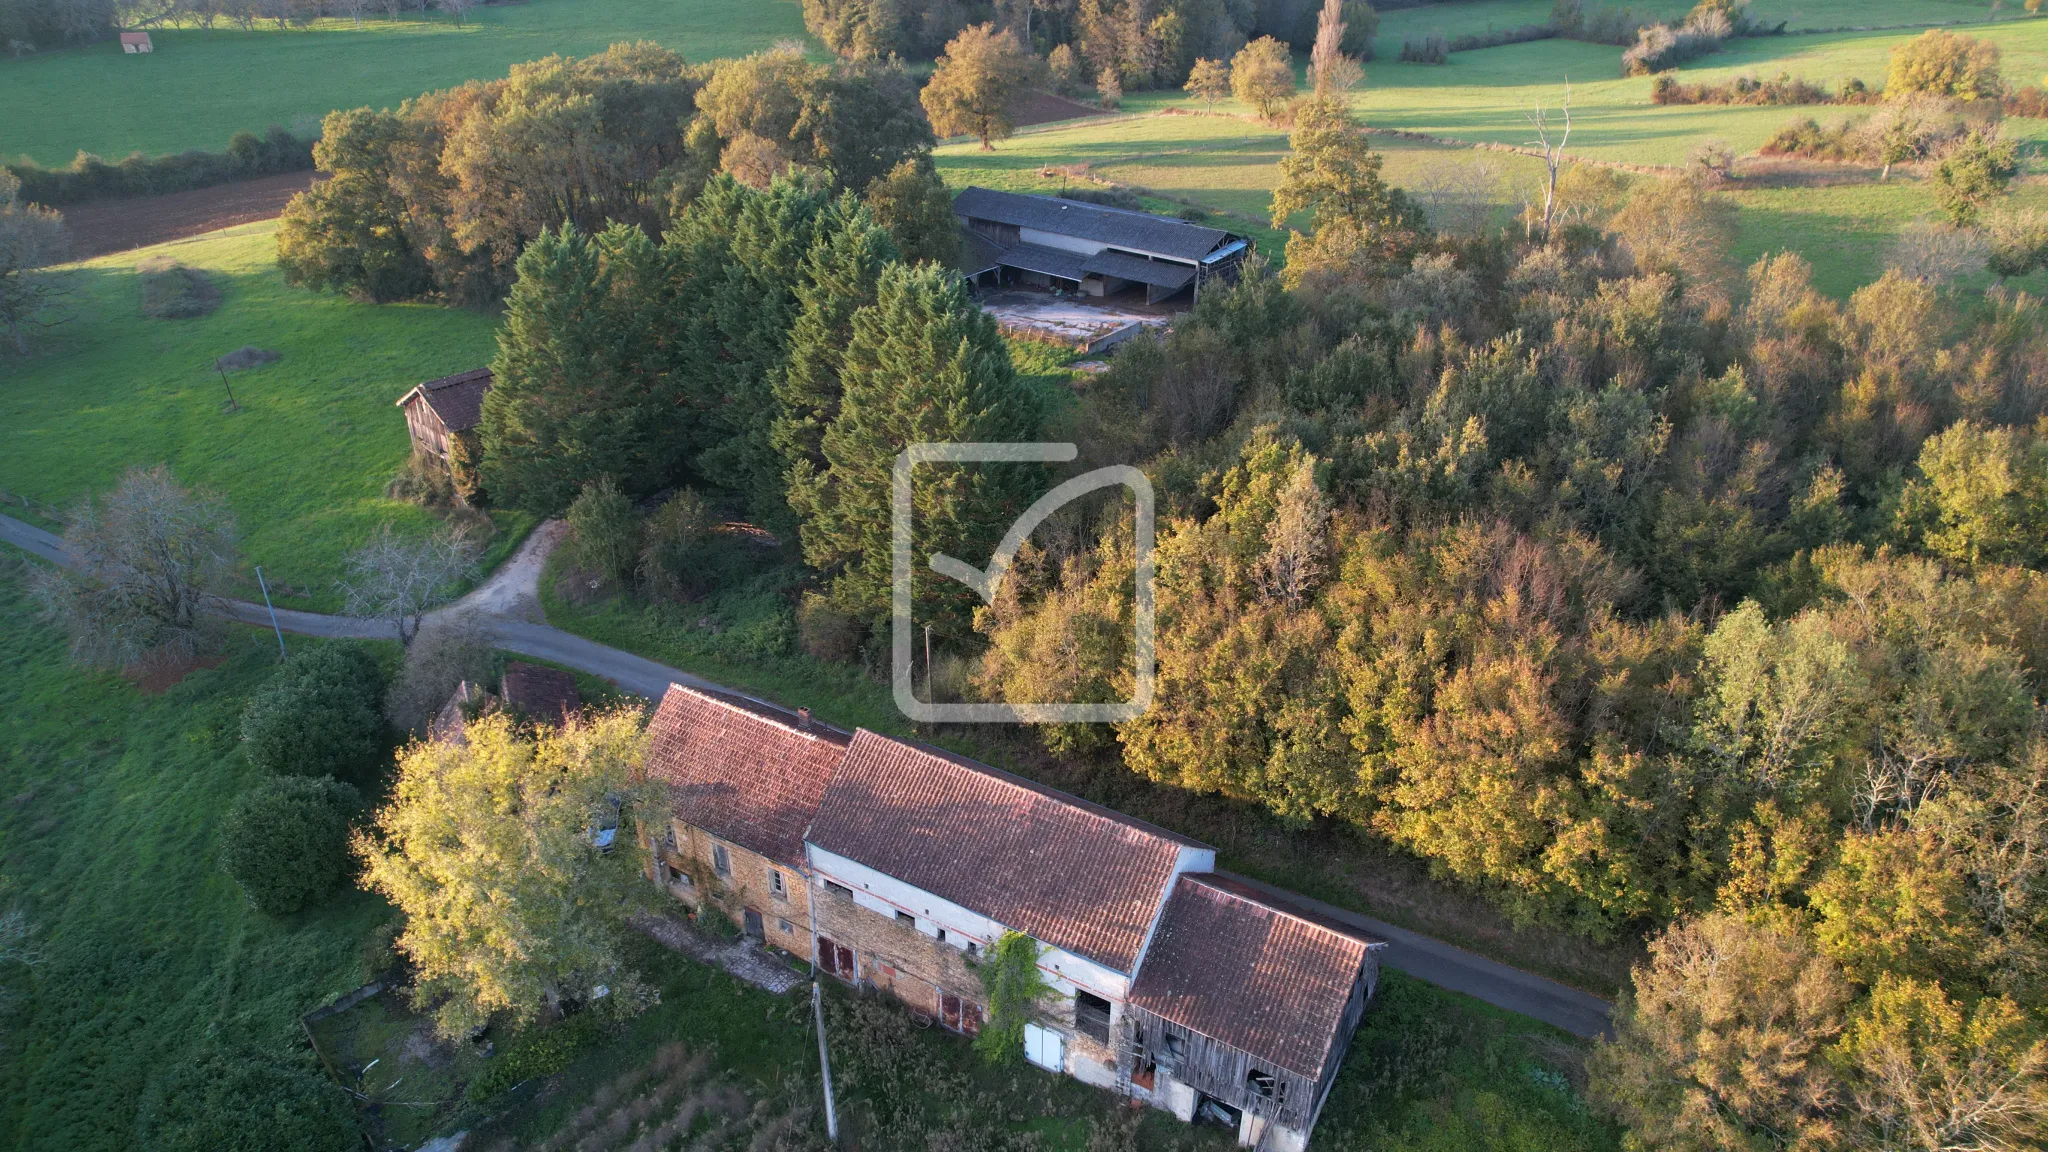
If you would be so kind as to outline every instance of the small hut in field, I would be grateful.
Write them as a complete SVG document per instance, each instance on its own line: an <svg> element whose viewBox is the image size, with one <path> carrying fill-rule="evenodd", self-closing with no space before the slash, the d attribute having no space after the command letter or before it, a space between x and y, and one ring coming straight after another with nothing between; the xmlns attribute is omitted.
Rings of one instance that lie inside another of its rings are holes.
<svg viewBox="0 0 2048 1152"><path fill-rule="evenodd" d="M414 451L448 461L454 439L466 435L473 435L480 422L483 399L492 386L493 372L486 367L420 383L395 402L405 413Z"/></svg>

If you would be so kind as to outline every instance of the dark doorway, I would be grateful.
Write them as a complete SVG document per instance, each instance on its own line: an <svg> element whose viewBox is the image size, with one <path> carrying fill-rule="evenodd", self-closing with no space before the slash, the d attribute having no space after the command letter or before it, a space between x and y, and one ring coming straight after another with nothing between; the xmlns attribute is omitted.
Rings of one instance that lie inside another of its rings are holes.
<svg viewBox="0 0 2048 1152"><path fill-rule="evenodd" d="M1198 1125L1226 1128L1234 1132L1240 1130L1242 1111L1204 1094L1200 1094L1192 1121Z"/></svg>
<svg viewBox="0 0 2048 1152"><path fill-rule="evenodd" d="M746 936L757 941L765 941L763 918L760 913L749 908L744 910L744 929Z"/></svg>
<svg viewBox="0 0 2048 1152"><path fill-rule="evenodd" d="M849 981L857 980L858 975L855 955L851 949L838 944L828 937L817 937L818 965L826 972Z"/></svg>

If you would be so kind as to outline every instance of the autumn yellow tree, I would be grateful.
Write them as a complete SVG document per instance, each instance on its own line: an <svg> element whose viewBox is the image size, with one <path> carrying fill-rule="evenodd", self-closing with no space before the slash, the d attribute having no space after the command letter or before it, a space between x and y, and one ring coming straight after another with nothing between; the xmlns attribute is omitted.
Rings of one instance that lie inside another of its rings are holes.
<svg viewBox="0 0 2048 1152"><path fill-rule="evenodd" d="M1826 1057L1829 1044L1842 1033L1850 989L1840 972L1793 927L1758 923L1730 913L1715 913L1675 926L1650 944L1650 961L1635 970L1633 989L1617 1006L1614 1037L1597 1048L1588 1063L1592 1096L1629 1126L1634 1147L1690 1152L1731 1152L1755 1148L1817 1148L1829 1145L1842 1086Z"/></svg>
<svg viewBox="0 0 2048 1152"><path fill-rule="evenodd" d="M1192 67L1184 88L1191 96L1203 100L1207 109L1213 111L1216 102L1231 95L1231 67L1222 61L1213 59L1198 59Z"/></svg>
<svg viewBox="0 0 2048 1152"><path fill-rule="evenodd" d="M1295 80L1291 58L1285 45L1271 36L1265 36L1249 43L1233 57L1231 68L1231 88L1237 99L1256 109L1261 118L1269 119L1295 95Z"/></svg>
<svg viewBox="0 0 2048 1152"><path fill-rule="evenodd" d="M622 952L628 917L654 889L639 878L646 856L630 829L636 812L660 803L641 778L646 743L637 711L621 708L557 729L525 732L502 714L470 722L463 742L416 743L402 752L391 800L355 845L365 867L362 883L399 907L407 923L396 944L414 964L417 1000L445 1036L459 1036L499 1015L522 1024L568 1001L631 1014L651 1003L655 992L627 967Z"/></svg>
<svg viewBox="0 0 2048 1152"><path fill-rule="evenodd" d="M995 31L992 23L967 27L947 45L920 97L934 129L940 136L971 135L980 139L983 150L993 150L992 140L1007 138L1015 128L1010 101L1029 75L1031 60L1011 30Z"/></svg>

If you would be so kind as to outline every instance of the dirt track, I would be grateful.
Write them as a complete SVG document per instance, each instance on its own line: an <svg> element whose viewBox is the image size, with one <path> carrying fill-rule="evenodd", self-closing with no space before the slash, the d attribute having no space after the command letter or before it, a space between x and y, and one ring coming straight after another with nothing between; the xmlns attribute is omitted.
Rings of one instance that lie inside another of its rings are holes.
<svg viewBox="0 0 2048 1152"><path fill-rule="evenodd" d="M316 174L305 171L160 196L95 202L62 209L73 238L73 256L82 259L198 235L206 232L278 216L292 196L308 187Z"/></svg>

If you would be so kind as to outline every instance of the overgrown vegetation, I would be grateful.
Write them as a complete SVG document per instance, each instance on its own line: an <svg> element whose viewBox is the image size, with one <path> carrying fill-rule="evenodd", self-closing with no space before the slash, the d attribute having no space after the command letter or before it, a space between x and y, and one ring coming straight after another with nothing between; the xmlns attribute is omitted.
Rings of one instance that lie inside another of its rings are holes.
<svg viewBox="0 0 2048 1152"><path fill-rule="evenodd" d="M319 905L280 919L255 910L218 862L223 818L259 777L237 749L237 716L277 661L274 640L251 632L230 635L220 666L192 672L160 695L145 696L117 677L72 668L62 634L39 623L24 591L21 563L0 557L0 688L0 768L10 802L0 808L9 904L23 912L40 958L35 967L4 973L17 998L0 1023L0 1138L13 1145L51 1144L97 1152L133 1148L145 1134L153 1147L265 1149L287 1139L295 1147L344 1149L355 1139L348 1101L316 1068L297 1027L298 1015L358 985L366 977L360 944L389 912L376 900L343 887Z"/></svg>

